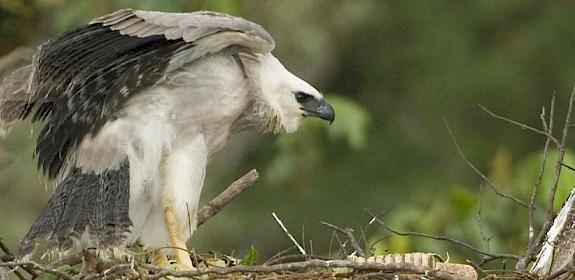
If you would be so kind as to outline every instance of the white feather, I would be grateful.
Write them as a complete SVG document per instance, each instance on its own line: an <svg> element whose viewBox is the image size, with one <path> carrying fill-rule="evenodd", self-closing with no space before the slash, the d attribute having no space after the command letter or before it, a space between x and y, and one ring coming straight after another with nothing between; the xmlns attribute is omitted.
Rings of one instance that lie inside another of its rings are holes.
<svg viewBox="0 0 575 280"><path fill-rule="evenodd" d="M130 99L118 119L105 125L97 136L84 141L75 154L76 165L84 170L97 172L117 166L127 157L130 165L130 191L129 214L134 226L127 240L132 243L140 239L147 248L170 247L171 243L164 220L164 208L169 205L173 207L182 237L188 240L196 226L196 214L209 158L224 146L231 133L233 124L255 103L267 103L264 107L272 110L284 131L293 132L300 123L302 113L292 93L299 90L322 97L315 89L286 70L270 53L265 56L257 56L255 61L247 64L248 80L233 57L224 55L216 55L203 58L167 77L163 83L145 91ZM257 117L273 117L266 114Z"/></svg>

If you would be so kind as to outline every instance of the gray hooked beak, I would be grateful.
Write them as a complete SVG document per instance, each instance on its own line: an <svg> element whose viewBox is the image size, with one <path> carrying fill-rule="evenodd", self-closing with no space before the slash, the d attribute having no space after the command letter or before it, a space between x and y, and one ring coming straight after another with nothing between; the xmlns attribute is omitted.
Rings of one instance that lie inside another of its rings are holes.
<svg viewBox="0 0 575 280"><path fill-rule="evenodd" d="M314 100L316 102L307 102L307 104L304 104L303 109L307 114L305 115L313 117L318 117L322 119L330 122L330 124L334 122L335 116L335 112L332 106L328 103L322 98L320 101Z"/></svg>

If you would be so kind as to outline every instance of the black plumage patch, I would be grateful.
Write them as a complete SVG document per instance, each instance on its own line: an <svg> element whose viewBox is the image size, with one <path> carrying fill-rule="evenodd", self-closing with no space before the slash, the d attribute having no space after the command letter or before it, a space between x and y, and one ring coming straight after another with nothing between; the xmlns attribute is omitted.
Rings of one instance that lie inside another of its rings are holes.
<svg viewBox="0 0 575 280"><path fill-rule="evenodd" d="M37 140L36 152L39 167L50 177L54 178L60 171L71 149L75 149L86 136L95 136L105 123L116 118L118 113L126 101L141 90L154 85L163 79L170 59L178 51L193 46L180 40L167 40L162 34L143 38L123 35L100 24L91 24L56 36L42 45L36 55L34 74L32 82L32 89L39 106L33 119L47 121Z"/></svg>
<svg viewBox="0 0 575 280"><path fill-rule="evenodd" d="M105 171L100 174L84 173L78 168L73 169L67 177L59 183L54 193L29 231L20 244L19 256L29 255L35 249L37 238L46 238L48 248L57 248L61 250L67 250L72 246L74 239L78 239L87 230L91 241L95 242L94 246L104 248L120 244L132 223L129 217L129 163L126 159L119 169Z"/></svg>

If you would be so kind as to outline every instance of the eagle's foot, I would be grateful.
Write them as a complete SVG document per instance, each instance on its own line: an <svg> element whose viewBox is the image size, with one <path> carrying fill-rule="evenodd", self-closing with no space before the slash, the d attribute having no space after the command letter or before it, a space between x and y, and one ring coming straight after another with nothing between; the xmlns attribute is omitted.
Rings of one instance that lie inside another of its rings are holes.
<svg viewBox="0 0 575 280"><path fill-rule="evenodd" d="M192 261L189 254L188 255L187 251L181 250L176 249L176 256L175 254L176 260L176 269L179 271L195 271L197 270L193 265Z"/></svg>
<svg viewBox="0 0 575 280"><path fill-rule="evenodd" d="M159 267L164 268L169 268L170 264L166 255L165 252L160 249L157 249L153 254L153 264Z"/></svg>
<svg viewBox="0 0 575 280"><path fill-rule="evenodd" d="M164 215L168 232L170 236L170 240L172 244L175 256L176 262L176 269L180 271L193 271L197 270L193 265L190 255L185 242L182 238L180 234L180 224L175 215L172 208L168 206L164 208Z"/></svg>

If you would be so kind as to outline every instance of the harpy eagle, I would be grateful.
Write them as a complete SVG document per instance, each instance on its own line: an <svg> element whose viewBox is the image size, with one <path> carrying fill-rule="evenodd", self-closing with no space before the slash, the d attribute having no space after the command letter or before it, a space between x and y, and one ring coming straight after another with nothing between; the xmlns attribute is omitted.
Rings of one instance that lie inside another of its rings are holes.
<svg viewBox="0 0 575 280"><path fill-rule="evenodd" d="M335 115L333 109L316 89L291 73L271 54L275 44L273 39L261 26L241 18L213 12L171 13L125 9L96 19L86 25L58 35L39 46L31 64L16 71L6 78L0 89L0 134L6 134L13 123L31 115L32 121L45 121L38 137L35 152L39 167L58 186L20 245L20 256L32 254L37 239L46 239L51 249L68 250L76 239L87 235L93 247L103 248L141 241L146 248L172 247L185 249L187 241L196 225L196 213L207 166L212 156L225 145L229 137L237 132L248 129L271 133L295 132L304 116L317 117L333 122ZM173 250L179 269L192 269L189 254L182 250ZM166 255L161 253L154 257L159 264L166 264Z"/></svg>

